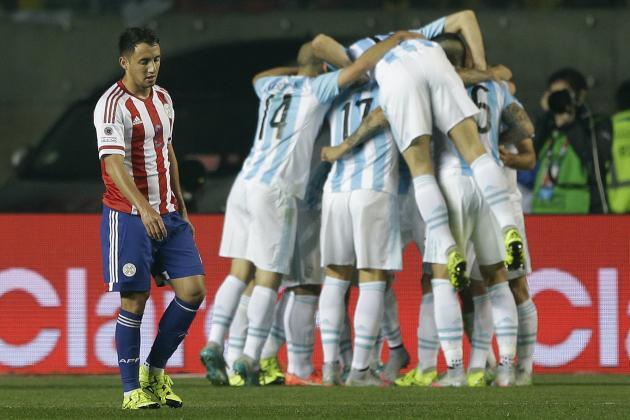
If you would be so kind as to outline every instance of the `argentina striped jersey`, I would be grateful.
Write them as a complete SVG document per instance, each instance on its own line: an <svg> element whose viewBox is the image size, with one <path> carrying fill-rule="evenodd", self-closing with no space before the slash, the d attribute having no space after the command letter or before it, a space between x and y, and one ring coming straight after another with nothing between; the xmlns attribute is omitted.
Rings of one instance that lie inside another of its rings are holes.
<svg viewBox="0 0 630 420"><path fill-rule="evenodd" d="M329 191L336 192L346 192L363 189L392 193L396 193L398 188L398 152L389 129L378 131L375 136L356 147L334 163L332 170L329 174L325 188ZM375 81L368 84L346 91L335 100L328 115L330 130L331 145L335 146L341 143L360 126L361 122L370 112L379 106L378 99L378 86Z"/></svg>
<svg viewBox="0 0 630 420"><path fill-rule="evenodd" d="M297 76L265 77L256 81L255 90L260 99L258 123L253 145L249 155L243 165L242 174L246 181L253 181L274 186L290 194L302 199L308 182L313 146L330 104L339 93L338 82L339 71L313 78Z"/></svg>

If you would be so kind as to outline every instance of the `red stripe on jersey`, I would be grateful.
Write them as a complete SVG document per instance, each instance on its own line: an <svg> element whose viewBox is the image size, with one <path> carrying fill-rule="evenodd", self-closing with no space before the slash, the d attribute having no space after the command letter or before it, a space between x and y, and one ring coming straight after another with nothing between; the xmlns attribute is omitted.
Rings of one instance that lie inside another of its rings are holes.
<svg viewBox="0 0 630 420"><path fill-rule="evenodd" d="M110 101L112 97L120 91L120 89L117 85L109 94L107 98L105 108L104 106L103 123L107 123L109 114L110 108Z"/></svg>
<svg viewBox="0 0 630 420"><path fill-rule="evenodd" d="M154 131L153 143L156 154L156 162L158 175L160 203L159 207L161 215L168 212L167 205L168 200L167 195L167 177L164 156L164 148L167 147L164 140L162 123L156 108L152 100L152 96L150 96L144 103L149 114L153 125Z"/></svg>
<svg viewBox="0 0 630 420"><path fill-rule="evenodd" d="M101 159L101 164L102 178L105 185L105 192L103 196L103 203L108 207L115 210L126 213L131 213L132 209L132 205L120 192L113 181L107 173L105 165L105 159Z"/></svg>
<svg viewBox="0 0 630 420"><path fill-rule="evenodd" d="M132 171L135 183L141 193L149 200L147 174L145 164L144 141L145 143L145 132L143 124L134 124L132 129L131 150ZM130 97L125 103L125 106L130 113L132 123L136 118L140 119L140 114Z"/></svg>
<svg viewBox="0 0 630 420"><path fill-rule="evenodd" d="M125 148L124 146L120 146L112 145L111 146L107 145L106 146L102 146L98 149L100 153L101 150L109 149L124 150L125 150Z"/></svg>
<svg viewBox="0 0 630 420"><path fill-rule="evenodd" d="M108 122L113 124L115 120L116 110L118 103L118 102L125 92L121 90L120 91L120 92L112 101L113 104L111 108L109 117Z"/></svg>

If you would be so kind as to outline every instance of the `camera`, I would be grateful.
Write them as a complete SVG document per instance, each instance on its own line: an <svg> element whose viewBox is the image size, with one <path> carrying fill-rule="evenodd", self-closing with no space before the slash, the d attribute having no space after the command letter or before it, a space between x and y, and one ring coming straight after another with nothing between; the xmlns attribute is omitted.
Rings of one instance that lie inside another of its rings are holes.
<svg viewBox="0 0 630 420"><path fill-rule="evenodd" d="M567 89L556 91L550 94L548 98L548 102L549 108L553 114L571 113L571 112L575 106L575 101L573 93Z"/></svg>

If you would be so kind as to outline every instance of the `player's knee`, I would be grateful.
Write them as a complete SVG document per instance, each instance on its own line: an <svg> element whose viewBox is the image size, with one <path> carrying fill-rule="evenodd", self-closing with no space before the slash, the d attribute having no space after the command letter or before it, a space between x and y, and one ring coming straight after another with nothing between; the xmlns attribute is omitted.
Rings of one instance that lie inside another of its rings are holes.
<svg viewBox="0 0 630 420"><path fill-rule="evenodd" d="M145 305L150 295L149 291L144 292L121 292L121 309L136 314L140 315L144 313Z"/></svg>

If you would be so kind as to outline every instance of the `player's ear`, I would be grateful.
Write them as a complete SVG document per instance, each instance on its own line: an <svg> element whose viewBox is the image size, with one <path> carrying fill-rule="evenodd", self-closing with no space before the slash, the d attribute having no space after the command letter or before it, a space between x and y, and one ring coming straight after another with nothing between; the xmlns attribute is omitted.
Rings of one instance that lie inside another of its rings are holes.
<svg viewBox="0 0 630 420"><path fill-rule="evenodd" d="M119 59L119 63L122 68L126 71L128 68L128 61L124 56L120 56Z"/></svg>

